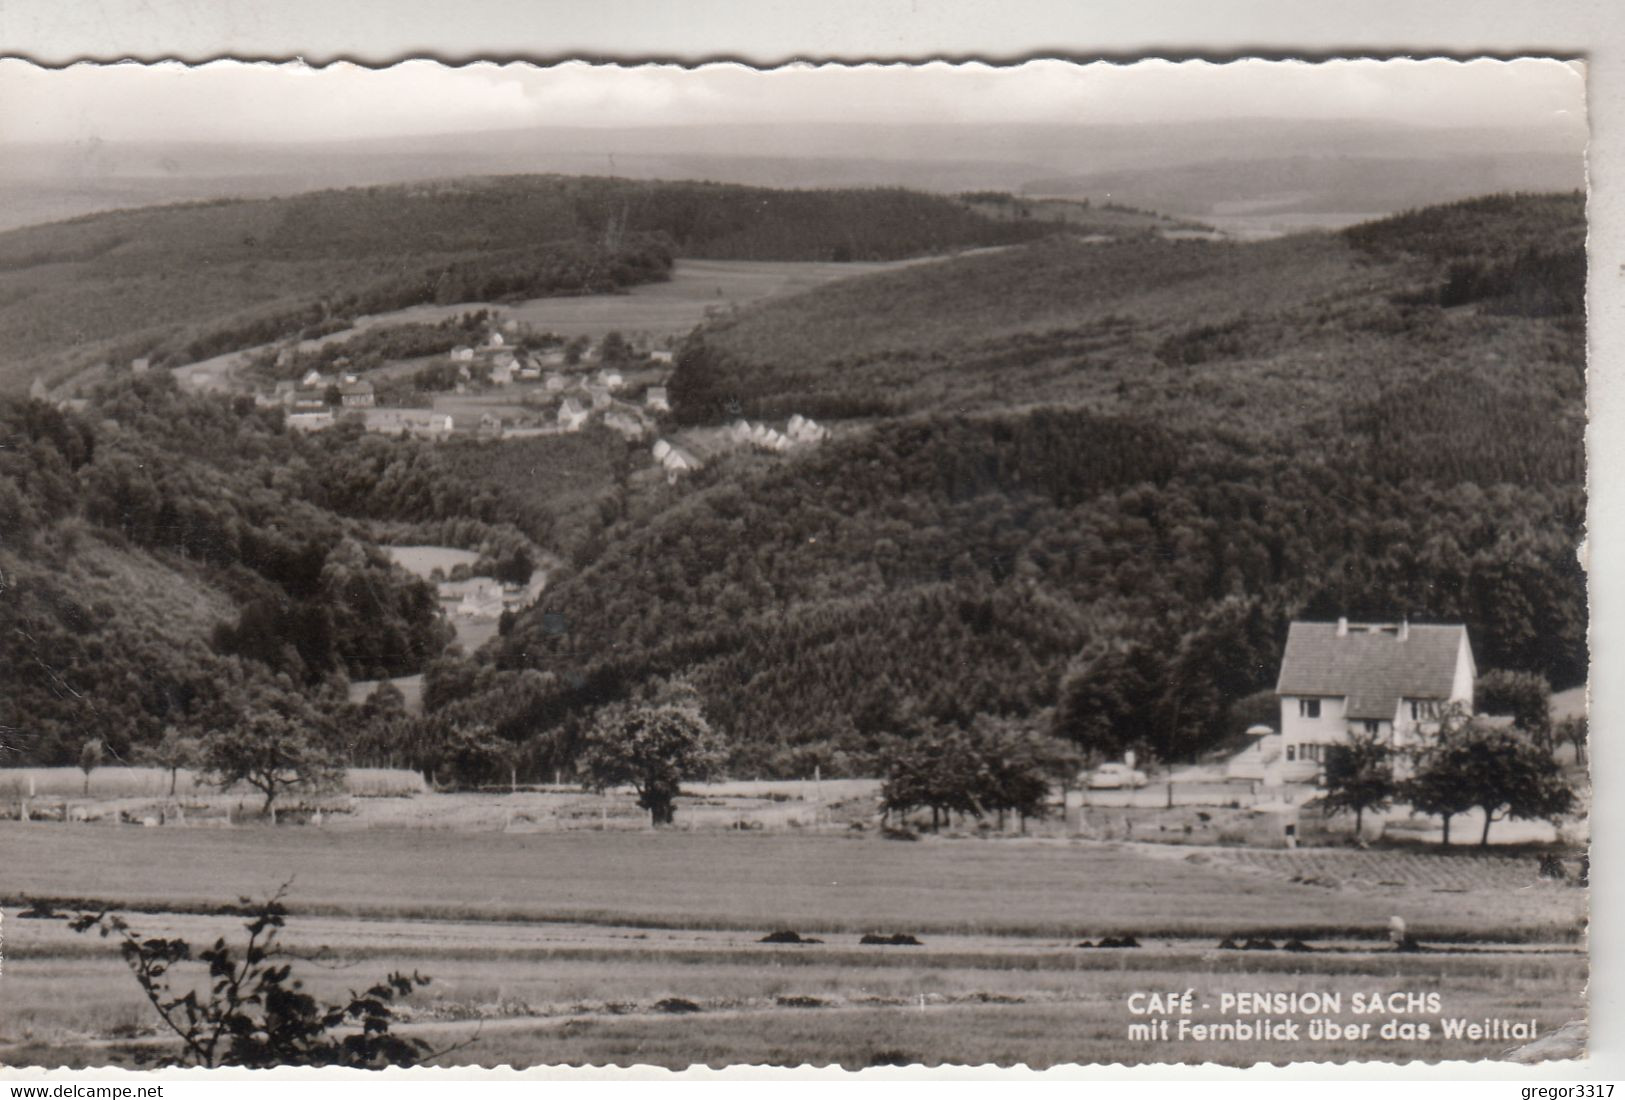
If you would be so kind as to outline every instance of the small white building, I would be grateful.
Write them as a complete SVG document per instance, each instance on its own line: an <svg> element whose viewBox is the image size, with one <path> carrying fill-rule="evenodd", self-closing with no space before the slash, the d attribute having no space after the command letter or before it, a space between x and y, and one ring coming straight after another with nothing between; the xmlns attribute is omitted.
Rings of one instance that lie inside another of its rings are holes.
<svg viewBox="0 0 1625 1100"><path fill-rule="evenodd" d="M666 412L670 410L667 387L663 386L651 386L645 392L644 401L645 407L651 411L658 412Z"/></svg>
<svg viewBox="0 0 1625 1100"><path fill-rule="evenodd" d="M475 354L473 347L465 345L460 345L451 349L449 356L451 361L457 363L468 363L473 361Z"/></svg>
<svg viewBox="0 0 1625 1100"><path fill-rule="evenodd" d="M306 432L323 430L332 427L334 423L334 418L331 411L302 411L288 414L285 418L285 424L290 428Z"/></svg>
<svg viewBox="0 0 1625 1100"><path fill-rule="evenodd" d="M618 391L624 384L624 377L619 370L606 368L597 372L596 384L609 391Z"/></svg>
<svg viewBox="0 0 1625 1100"><path fill-rule="evenodd" d="M558 423L561 430L569 432L578 431L586 422L591 414L575 397L568 397L561 402L557 415Z"/></svg>
<svg viewBox="0 0 1625 1100"><path fill-rule="evenodd" d="M470 618L481 619L498 619L504 609L502 585L490 578L480 577L472 580L464 592L456 610L457 614Z"/></svg>
<svg viewBox="0 0 1625 1100"><path fill-rule="evenodd" d="M672 365L674 362L674 352L664 349L657 349L649 352L649 359L656 364L665 365Z"/></svg>
<svg viewBox="0 0 1625 1100"><path fill-rule="evenodd" d="M666 473L668 484L675 483L681 475L700 469L700 463L693 455L679 447L668 444L663 456L658 460Z"/></svg>
<svg viewBox="0 0 1625 1100"><path fill-rule="evenodd" d="M342 405L347 408L372 408L375 403L375 392L373 384L365 379L358 379L349 375L339 386Z"/></svg>
<svg viewBox="0 0 1625 1100"><path fill-rule="evenodd" d="M828 437L828 431L809 418L796 414L791 417L787 425L786 435L793 443L802 444L818 443Z"/></svg>
<svg viewBox="0 0 1625 1100"><path fill-rule="evenodd" d="M641 439L646 431L646 427L639 417L617 409L606 413L603 418L604 425L620 434L627 440L634 440Z"/></svg>

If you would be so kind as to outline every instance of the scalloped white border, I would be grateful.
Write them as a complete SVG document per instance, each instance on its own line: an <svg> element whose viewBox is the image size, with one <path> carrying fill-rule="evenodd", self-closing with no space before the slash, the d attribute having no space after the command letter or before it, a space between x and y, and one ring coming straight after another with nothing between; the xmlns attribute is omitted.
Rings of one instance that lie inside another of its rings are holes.
<svg viewBox="0 0 1625 1100"><path fill-rule="evenodd" d="M642 2L530 10L564 18L549 27L515 27L500 5L485 4L483 20L463 9L352 3L341 13L316 0L292 0L276 15L240 0L220 4L211 12L170 0L167 19L154 19L155 0L103 0L94 22L51 0L10 0L0 11L0 53L59 65L77 58L313 58L318 67L346 57L374 65L425 54L402 33L442 44L435 53L492 56L694 58L773 64L791 57L965 58L997 55L999 60L1070 55L1126 62L1135 55L1344 58L1421 55L1586 56L1590 94L1591 147L1590 454L1593 470L1625 471L1624 393L1616 379L1619 349L1625 348L1625 300L1617 286L1625 272L1619 116L1625 105L1625 18L1582 0L1485 0L1455 9L1349 2L1306 13L1286 5L1181 0L1129 15L1125 4L1094 24L1077 5L981 6L980 19L963 3L943 4L922 16L909 5L830 0L818 16L797 20L780 10L711 3L686 11L672 7L643 27L626 20L627 8L653 10ZM1121 1082L1473 1079L1553 1083L1621 1075L1625 1068L1624 936L1619 934L1622 817L1617 800L1598 799L1594 820L1592 912L1601 934L1592 936L1592 1049L1589 1067L1567 1062L1528 1068L1473 1062L1392 1063L1268 1066L1068 1066L1037 1072L1022 1067L882 1068L862 1070L744 1066L674 1072L650 1067L390 1070L375 1078L357 1071L51 1071L36 1067L0 1067L6 1084L48 1076L64 1080L277 1080L283 1083L431 1077L436 1080L639 1080L825 1082L980 1079ZM1625 512L1615 478L1593 478L1587 561L1591 572L1594 728L1605 735L1625 712L1625 691L1610 683L1616 633L1625 626ZM1592 763L1599 788L1625 790L1625 759L1599 738ZM734 47L711 53L719 39L736 42L756 34L761 54Z"/></svg>

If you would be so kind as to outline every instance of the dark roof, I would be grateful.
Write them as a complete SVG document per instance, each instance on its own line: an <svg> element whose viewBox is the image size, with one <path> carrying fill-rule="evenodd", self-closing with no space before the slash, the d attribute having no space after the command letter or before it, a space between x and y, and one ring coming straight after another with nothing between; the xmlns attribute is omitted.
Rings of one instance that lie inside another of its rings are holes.
<svg viewBox="0 0 1625 1100"><path fill-rule="evenodd" d="M1348 624L1347 633L1340 635L1338 623L1293 622L1290 628L1276 693L1280 695L1337 696L1347 697L1346 716L1352 719L1392 719L1401 699L1448 699L1452 693L1458 653L1467 630L1461 625L1411 625L1406 629L1389 624Z"/></svg>
<svg viewBox="0 0 1625 1100"><path fill-rule="evenodd" d="M351 382L344 382L338 387L341 395L349 396L353 395L372 394L374 390L373 384L365 378Z"/></svg>

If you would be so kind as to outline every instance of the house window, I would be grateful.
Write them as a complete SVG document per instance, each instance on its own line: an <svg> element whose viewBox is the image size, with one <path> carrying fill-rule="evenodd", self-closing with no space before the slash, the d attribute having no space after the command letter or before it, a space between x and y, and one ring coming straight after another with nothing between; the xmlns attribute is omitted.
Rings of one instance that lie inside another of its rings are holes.
<svg viewBox="0 0 1625 1100"><path fill-rule="evenodd" d="M1377 734L1380 730L1380 721L1376 720L1365 720L1363 724L1365 733L1372 735Z"/></svg>
<svg viewBox="0 0 1625 1100"><path fill-rule="evenodd" d="M1285 758L1287 762L1294 762L1296 758L1295 749L1296 751L1296 746L1292 744L1288 744L1285 749Z"/></svg>
<svg viewBox="0 0 1625 1100"><path fill-rule="evenodd" d="M1320 717L1321 711L1321 700L1317 698L1299 699L1299 709L1300 717L1315 719Z"/></svg>
<svg viewBox="0 0 1625 1100"><path fill-rule="evenodd" d="M1301 759L1306 761L1317 762L1321 759L1322 746L1317 743L1309 743L1301 746Z"/></svg>
<svg viewBox="0 0 1625 1100"><path fill-rule="evenodd" d="M1411 700L1410 705L1410 717L1414 721L1437 718L1439 713L1439 705L1436 701L1428 700Z"/></svg>

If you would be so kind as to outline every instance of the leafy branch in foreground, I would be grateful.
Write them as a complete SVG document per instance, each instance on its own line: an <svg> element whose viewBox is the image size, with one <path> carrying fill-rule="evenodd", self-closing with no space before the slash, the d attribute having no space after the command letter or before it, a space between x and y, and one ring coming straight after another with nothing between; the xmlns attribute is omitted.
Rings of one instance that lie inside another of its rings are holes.
<svg viewBox="0 0 1625 1100"><path fill-rule="evenodd" d="M180 1038L180 1054L151 1059L161 1065L263 1068L292 1065L370 1068L418 1065L466 1044L435 1050L424 1040L396 1035L390 1030L398 1020L397 1000L430 982L425 976L394 972L378 983L335 1004L324 1004L302 989L276 942L287 915L283 888L262 904L240 898L248 939L239 950L220 937L209 948L196 952L185 939L141 938L118 913L83 913L68 919L74 932L98 931L102 937L118 939L120 952L166 1028ZM176 965L195 962L207 966L207 993L192 987L177 993L171 977Z"/></svg>

